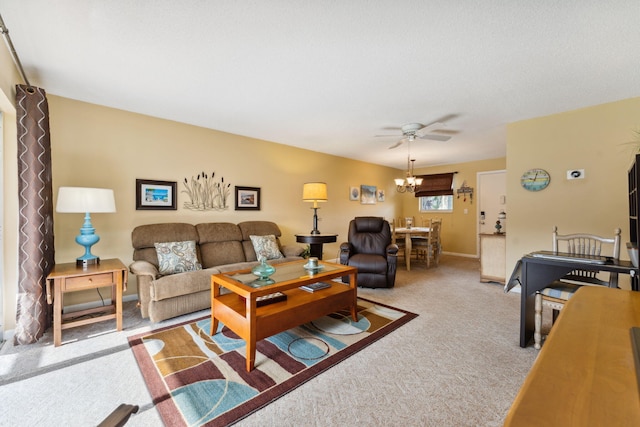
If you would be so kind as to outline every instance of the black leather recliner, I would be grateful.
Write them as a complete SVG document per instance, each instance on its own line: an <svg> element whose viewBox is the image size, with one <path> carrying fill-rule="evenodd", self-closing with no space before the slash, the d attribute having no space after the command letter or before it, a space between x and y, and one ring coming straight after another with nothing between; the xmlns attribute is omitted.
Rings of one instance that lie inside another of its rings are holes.
<svg viewBox="0 0 640 427"><path fill-rule="evenodd" d="M361 287L378 288L384 287L389 288L394 287L396 272L398 246L392 243L391 229L389 223L381 217L357 217L350 222L348 234L348 242L343 242L340 247L340 264L357 267L357 285ZM347 282L348 277L344 277L342 281Z"/></svg>

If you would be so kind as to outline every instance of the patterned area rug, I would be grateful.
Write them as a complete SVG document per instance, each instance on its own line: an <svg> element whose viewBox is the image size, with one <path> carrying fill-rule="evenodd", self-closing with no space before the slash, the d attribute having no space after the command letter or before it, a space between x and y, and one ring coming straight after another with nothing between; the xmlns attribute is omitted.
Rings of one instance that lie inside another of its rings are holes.
<svg viewBox="0 0 640 427"><path fill-rule="evenodd" d="M210 317L134 336L129 341L146 383L165 424L173 426L222 426L232 424L276 399L416 317L416 314L358 298L358 322L354 322L347 311L335 313L260 341L257 346L255 369L248 374L245 365L246 343L221 323L215 336L209 336Z"/></svg>

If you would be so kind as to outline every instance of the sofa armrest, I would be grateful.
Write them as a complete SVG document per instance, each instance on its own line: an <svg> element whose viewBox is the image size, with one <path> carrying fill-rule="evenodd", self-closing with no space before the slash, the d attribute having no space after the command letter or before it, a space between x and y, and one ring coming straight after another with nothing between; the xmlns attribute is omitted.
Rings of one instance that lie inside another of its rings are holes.
<svg viewBox="0 0 640 427"><path fill-rule="evenodd" d="M149 318L149 304L151 297L151 283L160 276L158 269L152 264L146 261L134 261L129 267L130 272L136 275L137 282L138 300L142 318Z"/></svg>
<svg viewBox="0 0 640 427"><path fill-rule="evenodd" d="M160 276L158 269L152 264L146 261L134 261L129 267L130 272L136 275L141 276L145 275L150 276L152 280Z"/></svg>
<svg viewBox="0 0 640 427"><path fill-rule="evenodd" d="M397 253L399 249L397 245L398 244L389 244L386 249L386 253L388 257L389 255L393 256L397 256Z"/></svg>
<svg viewBox="0 0 640 427"><path fill-rule="evenodd" d="M305 249L303 246L299 245L283 245L281 249L284 256L287 257L300 257L304 251Z"/></svg>

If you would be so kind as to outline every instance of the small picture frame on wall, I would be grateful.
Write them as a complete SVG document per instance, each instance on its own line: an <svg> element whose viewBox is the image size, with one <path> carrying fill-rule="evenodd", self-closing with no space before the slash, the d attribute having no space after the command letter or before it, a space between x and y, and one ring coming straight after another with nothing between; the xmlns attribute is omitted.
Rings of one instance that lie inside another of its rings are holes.
<svg viewBox="0 0 640 427"><path fill-rule="evenodd" d="M376 204L377 200L377 187L368 185L361 185L360 191L361 195L361 204Z"/></svg>
<svg viewBox="0 0 640 427"><path fill-rule="evenodd" d="M136 179L136 210L177 210L177 182L171 181L160 181L154 180Z"/></svg>
<svg viewBox="0 0 640 427"><path fill-rule="evenodd" d="M355 186L351 186L349 189L349 200L352 201L356 201L360 200L360 188Z"/></svg>
<svg viewBox="0 0 640 427"><path fill-rule="evenodd" d="M260 210L260 205L261 201L260 192L261 189L256 187L249 187L235 186L235 210Z"/></svg>
<svg viewBox="0 0 640 427"><path fill-rule="evenodd" d="M384 202L385 200L385 190L381 189L378 189L377 194L377 201L380 202Z"/></svg>

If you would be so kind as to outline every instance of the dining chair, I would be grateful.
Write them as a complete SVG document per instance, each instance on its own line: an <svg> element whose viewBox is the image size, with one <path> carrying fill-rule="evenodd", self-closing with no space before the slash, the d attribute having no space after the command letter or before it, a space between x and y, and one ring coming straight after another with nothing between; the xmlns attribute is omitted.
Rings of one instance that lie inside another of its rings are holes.
<svg viewBox="0 0 640 427"><path fill-rule="evenodd" d="M542 335L541 330L543 307L553 309L552 324L566 303L581 286L588 285L597 285L618 288L618 274L613 272L608 274L608 280L601 278L603 273L595 271L575 270L570 272L559 281L555 281L540 291L536 292L534 305L535 309L534 326L534 346L537 350L541 348ZM561 252L578 255L601 256L609 256L616 262L619 258L620 253L621 229L614 229L614 235L611 239L591 234L580 233L564 235L558 235L557 226L553 226L552 242L553 252Z"/></svg>
<svg viewBox="0 0 640 427"><path fill-rule="evenodd" d="M416 258L419 260L423 260L426 262L427 268L430 268L432 263L437 267L439 264L439 258L441 251L441 231L442 219L438 218L433 218L429 220L426 226L430 229L425 235L412 237L412 248L415 248L416 252Z"/></svg>
<svg viewBox="0 0 640 427"><path fill-rule="evenodd" d="M394 219L391 225L392 237L392 242L398 246L398 250L397 257L400 258L400 257L405 258L405 247L406 249L405 237L403 234L397 235L396 232L396 228L400 228L402 226L396 225L401 221L398 219Z"/></svg>

